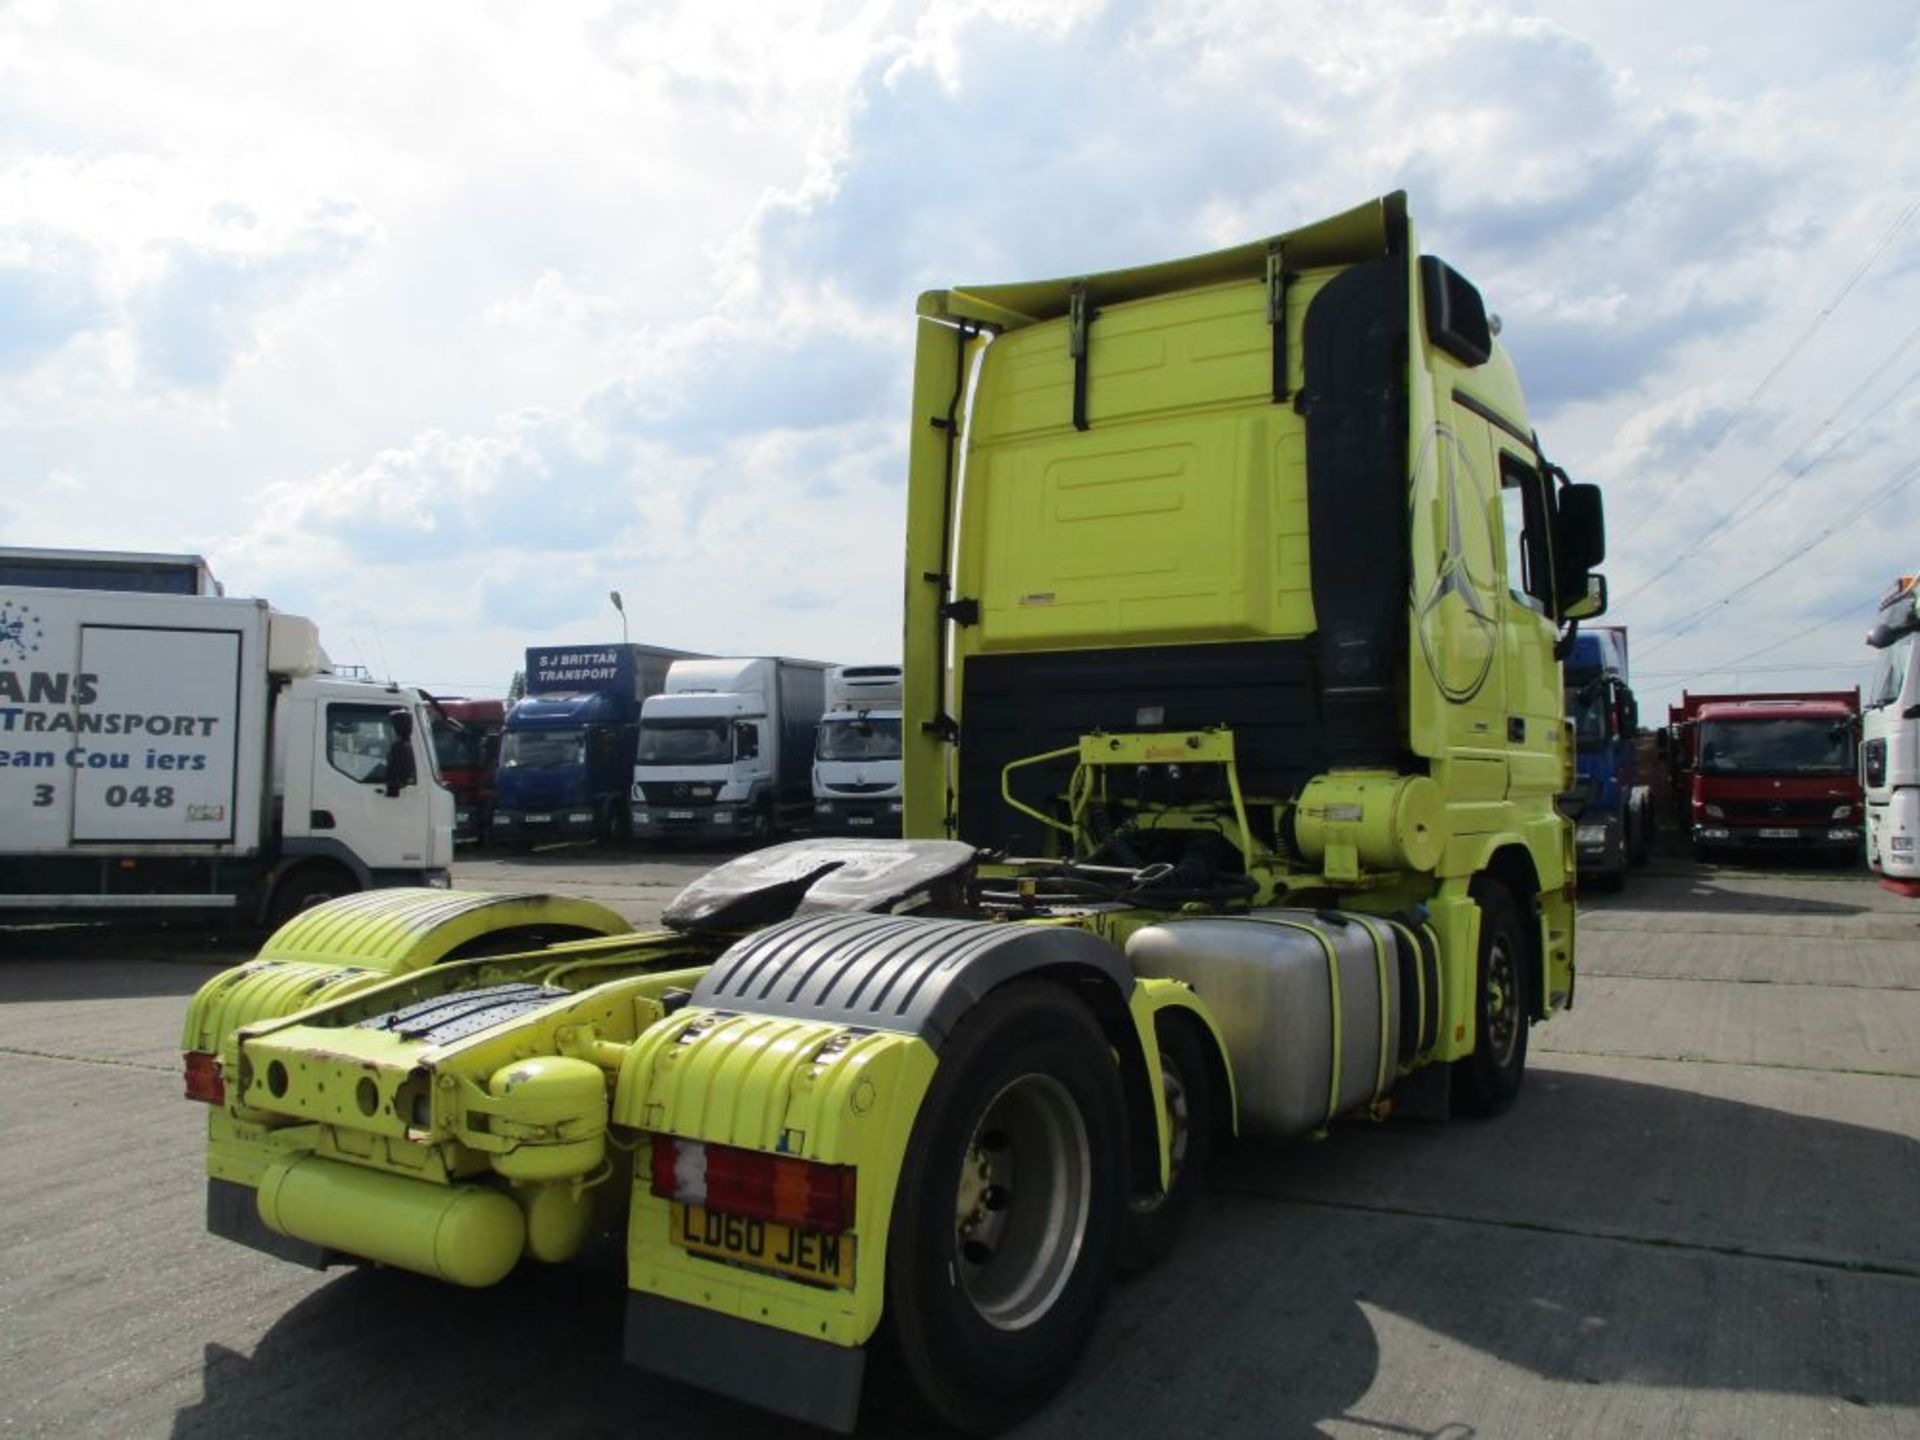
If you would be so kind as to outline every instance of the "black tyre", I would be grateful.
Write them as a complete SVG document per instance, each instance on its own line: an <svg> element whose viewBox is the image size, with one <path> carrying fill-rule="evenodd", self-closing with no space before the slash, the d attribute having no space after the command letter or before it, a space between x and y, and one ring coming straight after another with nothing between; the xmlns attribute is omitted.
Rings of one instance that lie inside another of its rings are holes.
<svg viewBox="0 0 1920 1440"><path fill-rule="evenodd" d="M327 901L356 892L359 887L345 872L326 866L299 871L281 881L276 887L267 910L266 924L269 931L276 931L301 913Z"/></svg>
<svg viewBox="0 0 1920 1440"><path fill-rule="evenodd" d="M1519 906L1506 886L1484 879L1474 885L1473 896L1481 911L1476 993L1476 1046L1473 1053L1453 1063L1453 1094L1462 1113L1484 1116L1496 1115L1510 1105L1520 1090L1524 1076L1531 1013L1529 979L1533 958Z"/></svg>
<svg viewBox="0 0 1920 1440"><path fill-rule="evenodd" d="M1051 983L1027 980L990 995L953 1031L913 1131L902 1170L888 1245L887 1302L900 1361L936 1419L967 1434L991 1434L1031 1414L1059 1390L1090 1336L1110 1283L1125 1199L1125 1102L1108 1040L1083 1005Z"/></svg>
<svg viewBox="0 0 1920 1440"><path fill-rule="evenodd" d="M1647 864L1651 859L1654 841L1654 818L1653 809L1650 804L1629 808L1630 822L1629 865L1640 866Z"/></svg>
<svg viewBox="0 0 1920 1440"><path fill-rule="evenodd" d="M1163 1098L1170 1129L1168 1189L1163 1193L1131 1196L1123 1224L1119 1263L1123 1275L1144 1272L1169 1254L1202 1188L1221 1124L1220 1103L1206 1049L1194 1023L1175 1013L1160 1016L1156 1026L1163 1077Z"/></svg>
<svg viewBox="0 0 1920 1440"><path fill-rule="evenodd" d="M748 839L749 848L754 849L762 848L771 842L774 832L772 805L763 803L754 807Z"/></svg>

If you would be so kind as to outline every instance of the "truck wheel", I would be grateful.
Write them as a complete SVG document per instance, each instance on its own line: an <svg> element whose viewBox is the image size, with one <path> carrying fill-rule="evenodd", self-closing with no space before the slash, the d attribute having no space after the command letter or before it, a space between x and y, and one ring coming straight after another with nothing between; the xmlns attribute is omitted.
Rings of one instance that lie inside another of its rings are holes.
<svg viewBox="0 0 1920 1440"><path fill-rule="evenodd" d="M1654 837L1654 814L1652 804L1642 804L1631 809L1632 825L1629 853L1629 864L1635 866L1646 865L1651 859Z"/></svg>
<svg viewBox="0 0 1920 1440"><path fill-rule="evenodd" d="M274 932L305 911L333 899L358 892L359 887L345 872L326 866L299 871L284 880L276 887L267 912L267 929Z"/></svg>
<svg viewBox="0 0 1920 1440"><path fill-rule="evenodd" d="M1143 1273L1170 1252L1203 1185L1219 1123L1218 1101L1205 1049L1194 1025L1178 1015L1161 1015L1156 1026L1163 1077L1163 1096L1170 1127L1169 1181L1165 1193L1131 1197L1123 1223L1119 1265L1123 1274Z"/></svg>
<svg viewBox="0 0 1920 1440"><path fill-rule="evenodd" d="M749 833L749 847L755 849L762 848L772 841L774 830L771 804L762 804L754 806Z"/></svg>
<svg viewBox="0 0 1920 1440"><path fill-rule="evenodd" d="M1494 1116L1509 1106L1521 1088L1527 1053L1530 1007L1528 988L1529 950L1519 908L1507 887L1496 881L1475 882L1473 896L1481 911L1476 990L1476 1045L1473 1053L1453 1063L1454 1093L1464 1114Z"/></svg>
<svg viewBox="0 0 1920 1440"><path fill-rule="evenodd" d="M1087 1009L1052 983L1027 980L992 994L958 1025L946 1047L909 1142L895 1202L887 1259L887 1302L901 1359L926 1405L947 1425L972 1435L996 1432L1038 1409L1061 1386L1090 1336L1110 1282L1125 1194L1124 1100L1110 1045Z"/></svg>

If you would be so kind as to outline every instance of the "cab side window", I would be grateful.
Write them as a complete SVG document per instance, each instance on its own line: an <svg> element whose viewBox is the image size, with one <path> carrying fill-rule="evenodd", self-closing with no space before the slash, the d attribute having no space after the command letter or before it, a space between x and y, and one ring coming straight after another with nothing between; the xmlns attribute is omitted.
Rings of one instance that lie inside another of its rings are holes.
<svg viewBox="0 0 1920 1440"><path fill-rule="evenodd" d="M326 752L328 764L357 783L380 785L385 783L388 752L397 738L388 717L388 707L334 703L327 708L326 733Z"/></svg>
<svg viewBox="0 0 1920 1440"><path fill-rule="evenodd" d="M1507 582L1514 600L1543 615L1549 614L1548 602L1553 592L1544 484L1536 468L1507 451L1500 451L1500 479Z"/></svg>

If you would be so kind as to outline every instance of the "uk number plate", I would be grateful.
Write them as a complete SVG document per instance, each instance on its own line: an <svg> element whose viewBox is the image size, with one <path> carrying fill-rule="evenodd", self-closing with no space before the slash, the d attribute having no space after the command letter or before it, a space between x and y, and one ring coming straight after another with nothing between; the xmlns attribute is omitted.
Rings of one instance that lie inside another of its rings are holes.
<svg viewBox="0 0 1920 1440"><path fill-rule="evenodd" d="M1793 839L1798 838L1799 830L1792 828L1761 828L1756 832L1761 839Z"/></svg>
<svg viewBox="0 0 1920 1440"><path fill-rule="evenodd" d="M871 826L874 822L872 817L855 815L847 817L848 824L855 826Z"/></svg>
<svg viewBox="0 0 1920 1440"><path fill-rule="evenodd" d="M697 1205L674 1203L670 1237L676 1245L691 1252L834 1287L852 1288L854 1283L854 1237L850 1234L832 1235L771 1222L714 1212Z"/></svg>
<svg viewBox="0 0 1920 1440"><path fill-rule="evenodd" d="M670 810L666 812L668 820L682 820L689 821L695 818L693 810Z"/></svg>

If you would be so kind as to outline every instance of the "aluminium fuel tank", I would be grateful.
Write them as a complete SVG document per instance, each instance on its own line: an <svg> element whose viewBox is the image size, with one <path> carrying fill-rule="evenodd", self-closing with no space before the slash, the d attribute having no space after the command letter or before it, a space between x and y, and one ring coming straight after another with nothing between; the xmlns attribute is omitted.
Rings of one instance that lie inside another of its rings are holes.
<svg viewBox="0 0 1920 1440"><path fill-rule="evenodd" d="M1433 1042L1437 993L1437 944L1426 926L1347 911L1267 908L1239 916L1167 921L1138 931L1127 944L1127 959L1137 975L1183 980L1201 997L1220 1029L1236 1081L1242 1135L1273 1138L1317 1130L1336 1116L1375 1101L1390 1088L1400 1064Z"/></svg>

